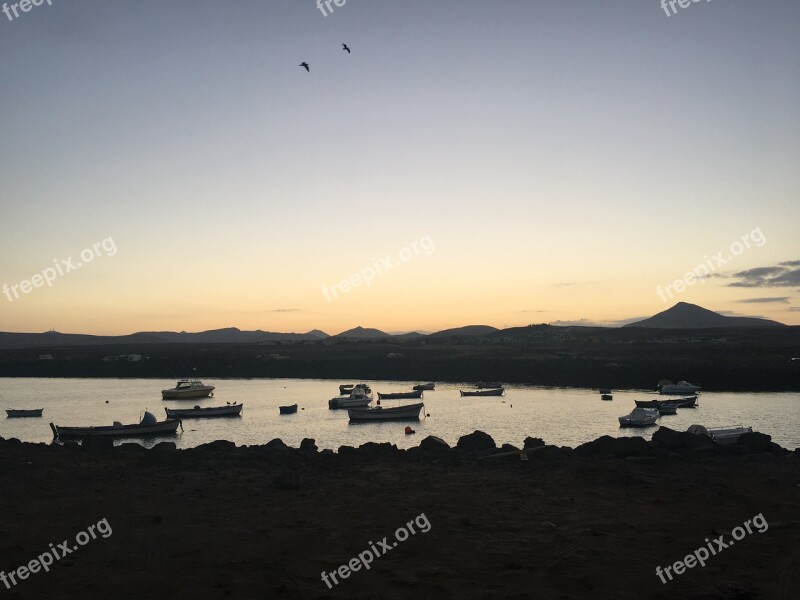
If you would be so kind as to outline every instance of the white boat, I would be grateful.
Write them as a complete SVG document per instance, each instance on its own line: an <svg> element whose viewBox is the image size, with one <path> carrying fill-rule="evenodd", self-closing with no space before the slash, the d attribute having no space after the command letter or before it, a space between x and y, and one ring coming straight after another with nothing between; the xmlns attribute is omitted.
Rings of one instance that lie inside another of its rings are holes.
<svg viewBox="0 0 800 600"><path fill-rule="evenodd" d="M200 380L192 380L184 379L177 382L176 387L167 389L161 391L163 400L187 399L204 398L211 395L215 388L214 386L204 385Z"/></svg>
<svg viewBox="0 0 800 600"><path fill-rule="evenodd" d="M737 426L729 427L708 429L701 425L693 425L688 428L688 432L698 435L705 435L720 445L729 445L737 443L739 437L745 433L752 433L752 427Z"/></svg>
<svg viewBox="0 0 800 600"><path fill-rule="evenodd" d="M694 385L685 381L681 381L677 384L673 384L669 381L659 382L659 390L660 394L669 395L683 395L690 396L696 394L701 388L700 386Z"/></svg>
<svg viewBox="0 0 800 600"><path fill-rule="evenodd" d="M620 427L647 427L655 424L660 415L658 409L654 408L643 408L637 407L629 414L619 418Z"/></svg>
<svg viewBox="0 0 800 600"><path fill-rule="evenodd" d="M366 407L372 402L373 398L366 385L362 384L356 384L348 397L337 397L329 400L329 409L361 408Z"/></svg>
<svg viewBox="0 0 800 600"><path fill-rule="evenodd" d="M204 418L223 417L238 416L242 413L243 404L231 404L225 406L200 408L200 406L196 406L190 409L177 409L165 408L167 418Z"/></svg>
<svg viewBox="0 0 800 600"><path fill-rule="evenodd" d="M380 406L373 408L357 408L348 410L348 414L350 421L377 421L400 420L419 420L419 413L424 407L424 403L418 403L392 408L384 408Z"/></svg>

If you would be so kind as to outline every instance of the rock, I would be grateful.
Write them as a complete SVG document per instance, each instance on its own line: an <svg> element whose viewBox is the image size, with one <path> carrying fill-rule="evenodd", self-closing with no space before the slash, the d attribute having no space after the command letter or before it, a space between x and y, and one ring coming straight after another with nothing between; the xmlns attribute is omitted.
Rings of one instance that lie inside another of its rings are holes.
<svg viewBox="0 0 800 600"><path fill-rule="evenodd" d="M326 457L335 456L334 450L330 449L324 449L320 452L320 456Z"/></svg>
<svg viewBox="0 0 800 600"><path fill-rule="evenodd" d="M236 448L236 446L234 442L226 440L217 440L212 442L200 445L195 448L198 450L217 451L232 450Z"/></svg>
<svg viewBox="0 0 800 600"><path fill-rule="evenodd" d="M295 490L303 488L305 486L305 482L302 476L296 472L287 471L275 476L272 481L272 484L275 488L283 490Z"/></svg>
<svg viewBox="0 0 800 600"><path fill-rule="evenodd" d="M523 448L526 449L535 448L544 446L545 442L541 438L525 437Z"/></svg>
<svg viewBox="0 0 800 600"><path fill-rule="evenodd" d="M85 450L100 451L114 448L114 441L112 437L90 436L82 439L82 446Z"/></svg>
<svg viewBox="0 0 800 600"><path fill-rule="evenodd" d="M357 451L354 447L350 446L340 446L337 453L341 456L348 456L350 457L357 456Z"/></svg>
<svg viewBox="0 0 800 600"><path fill-rule="evenodd" d="M770 446L768 451L775 456L781 457L786 456L791 454L790 450L785 449L776 443L771 441Z"/></svg>
<svg viewBox="0 0 800 600"><path fill-rule="evenodd" d="M502 445L499 451L502 452L520 452L520 449L510 444L506 444L508 443Z"/></svg>
<svg viewBox="0 0 800 600"><path fill-rule="evenodd" d="M300 450L304 452L311 453L316 453L318 449L315 443L315 440L310 438L304 438L301 442L300 446Z"/></svg>
<svg viewBox="0 0 800 600"><path fill-rule="evenodd" d="M771 436L757 432L749 432L741 435L737 441L737 445L745 447L752 453L770 452Z"/></svg>
<svg viewBox="0 0 800 600"><path fill-rule="evenodd" d="M457 443L457 448L461 449L468 452L480 452L489 450L493 450L496 448L496 444L491 436L481 431L476 430L471 434L460 437Z"/></svg>
<svg viewBox="0 0 800 600"><path fill-rule="evenodd" d="M419 446L419 449L424 452L437 455L443 455L448 453L451 447L441 438L432 435L423 439Z"/></svg>
<svg viewBox="0 0 800 600"><path fill-rule="evenodd" d="M575 449L576 456L613 456L619 458L650 456L652 453L647 441L640 437L629 437L615 438L608 436L603 436L595 440L582 444Z"/></svg>
<svg viewBox="0 0 800 600"><path fill-rule="evenodd" d="M363 456L374 457L384 457L395 454L398 451L397 446L388 442L382 443L368 442L358 447L358 453Z"/></svg>
<svg viewBox="0 0 800 600"><path fill-rule="evenodd" d="M678 451L684 451L696 448L712 448L716 446L715 442L705 435L700 435L687 432L681 432L675 431L667 427L661 426L653 435L653 442L655 446L669 450Z"/></svg>
<svg viewBox="0 0 800 600"><path fill-rule="evenodd" d="M265 447L269 449L290 449L280 438L275 438L266 444Z"/></svg>
<svg viewBox="0 0 800 600"><path fill-rule="evenodd" d="M172 451L177 449L176 442L161 442L152 447L151 451Z"/></svg>
<svg viewBox="0 0 800 600"><path fill-rule="evenodd" d="M572 455L573 451L570 447L559 447L552 445L546 445L528 451L529 459L537 459L562 458L566 458Z"/></svg>

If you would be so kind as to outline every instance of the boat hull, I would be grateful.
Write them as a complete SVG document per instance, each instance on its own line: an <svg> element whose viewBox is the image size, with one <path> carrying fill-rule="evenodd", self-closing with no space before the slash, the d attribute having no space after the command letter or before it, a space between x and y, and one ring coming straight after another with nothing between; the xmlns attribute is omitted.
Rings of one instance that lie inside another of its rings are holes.
<svg viewBox="0 0 800 600"><path fill-rule="evenodd" d="M378 393L378 398L387 400L400 399L417 399L422 398L423 390L419 390L412 392L390 393L385 394Z"/></svg>
<svg viewBox="0 0 800 600"><path fill-rule="evenodd" d="M295 405L285 406L280 406L279 409L280 414L286 415L287 414L292 414L296 413L298 409L298 404L293 404Z"/></svg>
<svg viewBox="0 0 800 600"><path fill-rule="evenodd" d="M401 420L419 420L419 413L424 407L424 403L418 403L416 404L393 408L383 408L349 409L348 414L350 421L363 422L390 421Z"/></svg>
<svg viewBox="0 0 800 600"><path fill-rule="evenodd" d="M477 397L502 396L504 393L504 388L495 389L472 391L465 391L461 390L459 394L463 397Z"/></svg>
<svg viewBox="0 0 800 600"><path fill-rule="evenodd" d="M691 396L682 398L666 400L648 400L650 401L638 400L635 401L636 406L642 408L656 408L660 410L663 407L686 408L693 408L696 406L697 396Z"/></svg>
<svg viewBox="0 0 800 600"><path fill-rule="evenodd" d="M415 385L412 389L416 391L433 391L435 388L435 383L431 382L430 383Z"/></svg>
<svg viewBox="0 0 800 600"><path fill-rule="evenodd" d="M204 398L209 397L215 388L210 386L204 389L180 390L176 390L172 389L168 390L162 390L162 399L167 400L179 400Z"/></svg>
<svg viewBox="0 0 800 600"><path fill-rule="evenodd" d="M31 418L42 417L44 409L16 410L18 409L7 409L7 418Z"/></svg>
<svg viewBox="0 0 800 600"><path fill-rule="evenodd" d="M231 417L240 416L244 405L242 404L228 406L203 408L183 409L175 409L165 408L167 418L210 418Z"/></svg>
<svg viewBox="0 0 800 600"><path fill-rule="evenodd" d="M367 407L372 401L372 397L366 396L368 397L354 398L334 398L329 401L329 409L338 409L361 408Z"/></svg>
<svg viewBox="0 0 800 600"><path fill-rule="evenodd" d="M84 427L66 427L49 424L56 438L64 439L71 438L95 438L99 437L110 438L135 437L151 437L164 435L175 434L181 423L180 419L169 419L162 422L145 426L139 424L112 426Z"/></svg>

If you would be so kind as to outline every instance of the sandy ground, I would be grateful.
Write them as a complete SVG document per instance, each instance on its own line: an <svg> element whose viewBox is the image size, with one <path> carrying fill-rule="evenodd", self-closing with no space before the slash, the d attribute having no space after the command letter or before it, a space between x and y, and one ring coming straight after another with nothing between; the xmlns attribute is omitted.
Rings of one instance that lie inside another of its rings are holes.
<svg viewBox="0 0 800 600"><path fill-rule="evenodd" d="M77 534L105 518L113 533L96 539L9 589L0 583L0 598L398 598L558 598L562 599L717 598L799 599L800 595L800 461L796 456L660 456L638 459L562 456L475 460L450 453L437 459L399 452L325 455L259 448L204 447L183 451L132 448L102 451L0 442L0 571L12 572L65 539L74 547ZM728 542L735 527L761 513L770 527L764 533L754 532L664 585L656 575L656 566L666 567L722 534ZM397 529L422 514L414 535L329 589L320 578L368 549L386 536L391 545Z"/></svg>

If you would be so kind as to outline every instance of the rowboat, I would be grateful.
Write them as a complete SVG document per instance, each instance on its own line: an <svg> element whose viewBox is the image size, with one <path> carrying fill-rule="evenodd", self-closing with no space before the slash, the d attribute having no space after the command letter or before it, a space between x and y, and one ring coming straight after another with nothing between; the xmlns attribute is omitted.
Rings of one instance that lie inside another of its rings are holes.
<svg viewBox="0 0 800 600"><path fill-rule="evenodd" d="M461 397L468 396L502 396L504 393L504 389L505 388L501 387L496 389L483 389L479 390L465 391L461 390L460 393Z"/></svg>
<svg viewBox="0 0 800 600"><path fill-rule="evenodd" d="M423 391L431 391L435 389L435 384L434 382L430 382L428 383L415 385L412 389L416 391L422 390Z"/></svg>
<svg viewBox="0 0 800 600"><path fill-rule="evenodd" d="M292 414L296 413L298 409L298 405L297 404L293 404L293 405L284 406L280 406L279 409L280 414Z"/></svg>
<svg viewBox="0 0 800 600"><path fill-rule="evenodd" d="M621 427L645 427L654 425L660 415L658 409L654 408L643 408L637 407L629 414L618 418Z"/></svg>
<svg viewBox="0 0 800 600"><path fill-rule="evenodd" d="M392 408L384 408L379 406L374 408L357 408L348 410L348 414L350 421L378 421L401 420L419 420L419 414L425 403L417 403L415 404Z"/></svg>
<svg viewBox="0 0 800 600"><path fill-rule="evenodd" d="M358 408L368 406L372 401L372 397L367 386L363 384L356 384L348 397L340 397L329 399L329 409Z"/></svg>
<svg viewBox="0 0 800 600"><path fill-rule="evenodd" d="M239 416L243 408L243 404L233 404L225 406L200 408L200 406L196 406L190 409L177 409L165 408L166 414L168 418L205 418L222 417Z"/></svg>
<svg viewBox="0 0 800 600"><path fill-rule="evenodd" d="M417 399L422 398L423 390L418 390L411 392L389 393L383 394L378 392L378 398L381 400L406 399Z"/></svg>
<svg viewBox="0 0 800 600"><path fill-rule="evenodd" d="M204 398L210 396L215 388L214 386L204 385L200 380L192 380L184 379L177 382L176 386L173 388L162 390L162 398L165 400L174 400Z"/></svg>
<svg viewBox="0 0 800 600"><path fill-rule="evenodd" d="M693 408L696 406L697 396L688 397L666 400L636 400L635 403L637 407L646 408L655 408L660 409L665 406L671 406L677 408Z"/></svg>
<svg viewBox="0 0 800 600"><path fill-rule="evenodd" d="M610 394L602 394L601 396L601 400L608 401L609 401L613 400L613 396Z"/></svg>
<svg viewBox="0 0 800 600"><path fill-rule="evenodd" d="M41 417L44 409L7 409L7 418L24 418Z"/></svg>
<svg viewBox="0 0 800 600"><path fill-rule="evenodd" d="M659 392L664 395L675 395L694 394L701 390L700 386L694 385L685 381L681 381L677 384L672 384L671 381L666 380L659 382Z"/></svg>
<svg viewBox="0 0 800 600"><path fill-rule="evenodd" d="M155 416L146 411L140 423L127 425L116 422L111 426L69 427L59 426L49 423L55 438L90 438L101 437L108 438L131 437L148 437L174 434L181 425L181 419L168 419L162 422L158 422Z"/></svg>
<svg viewBox="0 0 800 600"><path fill-rule="evenodd" d="M474 385L478 389L494 389L502 387L502 383L498 382L479 382Z"/></svg>

